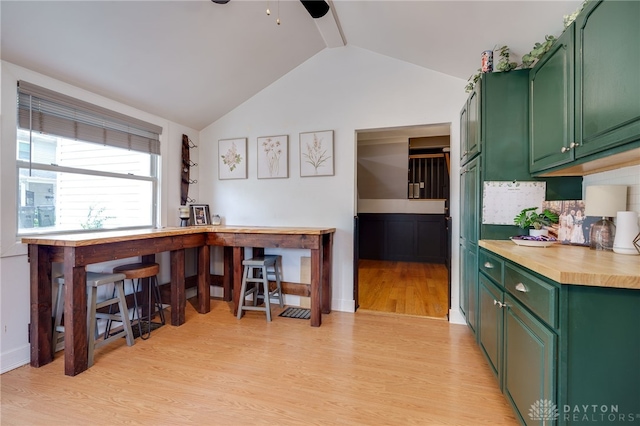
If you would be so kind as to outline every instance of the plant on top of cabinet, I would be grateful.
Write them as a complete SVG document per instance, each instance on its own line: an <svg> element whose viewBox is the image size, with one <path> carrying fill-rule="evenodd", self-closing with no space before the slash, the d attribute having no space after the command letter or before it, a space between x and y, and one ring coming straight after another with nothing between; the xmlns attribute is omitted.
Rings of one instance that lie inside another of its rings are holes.
<svg viewBox="0 0 640 426"><path fill-rule="evenodd" d="M496 66L496 70L502 72L507 72L516 69L519 65L515 62L510 62L510 56L509 47L505 45L499 48L498 51L500 59Z"/></svg>
<svg viewBox="0 0 640 426"><path fill-rule="evenodd" d="M533 49L522 57L522 68L531 68L538 59L548 52L551 47L557 38L552 35L546 35L543 43L535 42Z"/></svg>

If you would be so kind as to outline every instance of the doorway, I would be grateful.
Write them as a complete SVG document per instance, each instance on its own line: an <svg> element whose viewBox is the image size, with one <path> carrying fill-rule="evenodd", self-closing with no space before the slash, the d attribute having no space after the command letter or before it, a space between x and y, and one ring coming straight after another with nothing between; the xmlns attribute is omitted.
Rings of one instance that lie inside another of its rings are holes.
<svg viewBox="0 0 640 426"><path fill-rule="evenodd" d="M356 309L361 309L447 319L450 303L450 277L451 241L449 209L450 156L450 123L404 127L362 130L356 131L357 161L356 185L357 189L356 214L354 221L354 295Z"/></svg>

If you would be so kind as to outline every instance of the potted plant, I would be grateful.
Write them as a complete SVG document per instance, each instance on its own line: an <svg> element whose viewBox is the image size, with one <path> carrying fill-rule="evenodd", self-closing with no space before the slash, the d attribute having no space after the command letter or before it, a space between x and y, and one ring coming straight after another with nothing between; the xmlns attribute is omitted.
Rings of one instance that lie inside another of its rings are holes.
<svg viewBox="0 0 640 426"><path fill-rule="evenodd" d="M530 207L522 210L519 214L514 217L514 224L523 229L529 229L529 234L533 236L548 235L548 230L542 228L545 226L549 226L554 223L558 223L559 218L557 214L547 209L543 210L541 213L537 213L538 207Z"/></svg>

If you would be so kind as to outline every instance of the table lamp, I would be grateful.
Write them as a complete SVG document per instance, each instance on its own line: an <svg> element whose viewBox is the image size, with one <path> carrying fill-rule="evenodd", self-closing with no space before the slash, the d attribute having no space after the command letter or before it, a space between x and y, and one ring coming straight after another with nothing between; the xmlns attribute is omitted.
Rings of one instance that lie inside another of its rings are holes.
<svg viewBox="0 0 640 426"><path fill-rule="evenodd" d="M616 216L618 211L622 211L626 210L627 198L627 186L621 185L595 185L586 187L585 216L592 216L601 217L601 219L593 224L590 231L590 249L613 251L614 240L616 227L610 219Z"/></svg>

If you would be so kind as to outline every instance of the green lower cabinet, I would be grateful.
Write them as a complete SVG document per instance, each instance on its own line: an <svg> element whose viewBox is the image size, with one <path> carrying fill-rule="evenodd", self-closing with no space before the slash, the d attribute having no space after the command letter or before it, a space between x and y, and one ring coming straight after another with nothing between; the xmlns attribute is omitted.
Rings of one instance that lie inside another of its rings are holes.
<svg viewBox="0 0 640 426"><path fill-rule="evenodd" d="M488 361L490 367L501 385L503 375L502 370L503 321L503 311L502 306L504 292L482 273L480 273L478 283L478 324L477 331L479 344Z"/></svg>
<svg viewBox="0 0 640 426"><path fill-rule="evenodd" d="M478 272L477 253L475 249L470 249L467 254L467 258L468 288L467 286L468 294L468 300L467 321L470 327L475 331L476 327L478 310L477 306L478 286Z"/></svg>
<svg viewBox="0 0 640 426"><path fill-rule="evenodd" d="M565 284L558 283L480 247L478 255L480 261L478 283L478 321L476 329L478 343L501 387L521 423L527 425L587 426L592 425L640 425L640 290Z"/></svg>
<svg viewBox="0 0 640 426"><path fill-rule="evenodd" d="M559 352L558 391L559 425L640 425L640 290L581 286L563 286L561 297L565 302L561 309L561 331L563 335Z"/></svg>
<svg viewBox="0 0 640 426"><path fill-rule="evenodd" d="M557 338L556 334L540 321L533 316L514 299L507 294L505 300L506 306L504 324L504 392L522 422L527 425L555 425L556 413L553 409L556 405L555 382L555 374Z"/></svg>

